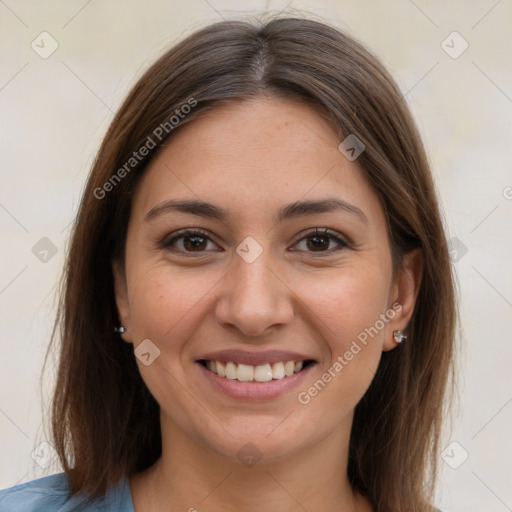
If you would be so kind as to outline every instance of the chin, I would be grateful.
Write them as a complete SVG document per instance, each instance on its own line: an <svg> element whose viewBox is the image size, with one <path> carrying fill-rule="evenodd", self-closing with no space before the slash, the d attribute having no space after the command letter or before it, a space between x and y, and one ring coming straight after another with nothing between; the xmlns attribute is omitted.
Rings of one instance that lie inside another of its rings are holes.
<svg viewBox="0 0 512 512"><path fill-rule="evenodd" d="M235 462L239 462L249 467L255 464L268 464L280 462L294 453L307 443L304 429L285 428L281 423L285 417L256 421L251 418L238 418L226 426L226 430L220 428L205 438L204 427L202 431L203 442L220 455Z"/></svg>

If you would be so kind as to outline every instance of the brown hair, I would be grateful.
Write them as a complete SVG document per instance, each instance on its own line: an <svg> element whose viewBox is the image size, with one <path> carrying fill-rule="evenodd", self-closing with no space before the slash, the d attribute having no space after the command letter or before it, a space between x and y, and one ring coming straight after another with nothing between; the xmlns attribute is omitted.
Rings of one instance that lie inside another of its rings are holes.
<svg viewBox="0 0 512 512"><path fill-rule="evenodd" d="M428 511L433 496L444 402L453 373L456 309L452 271L433 180L420 137L399 88L379 61L363 45L334 27L310 19L275 17L266 21L222 21L198 30L165 53L141 77L117 113L103 141L87 183L73 229L54 334L60 328L61 340L59 362L51 413L53 441L73 493L80 491L98 496L122 478L151 466L161 455L159 407L141 379L131 345L122 342L114 330L117 321L111 262L123 258L132 194L146 166L175 130L215 105L265 95L306 101L331 121L341 140L353 133L367 148L356 160L379 195L388 221L394 265L398 268L406 251L419 247L423 253L423 276L414 313L408 328L408 341L383 355L374 380L356 408L350 442L348 473L353 488L368 498L379 512ZM148 143L148 136L156 146L145 158L126 166L135 151Z"/></svg>

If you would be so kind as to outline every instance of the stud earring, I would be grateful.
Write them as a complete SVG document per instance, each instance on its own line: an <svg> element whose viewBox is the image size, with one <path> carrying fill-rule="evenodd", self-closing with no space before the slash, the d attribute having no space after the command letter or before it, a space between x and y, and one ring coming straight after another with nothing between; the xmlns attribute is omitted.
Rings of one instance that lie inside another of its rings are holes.
<svg viewBox="0 0 512 512"><path fill-rule="evenodd" d="M394 341L395 339L396 343L400 343L408 338L407 337L401 330L395 330L393 333Z"/></svg>
<svg viewBox="0 0 512 512"><path fill-rule="evenodd" d="M117 325L114 329L115 332L119 334L121 334L125 332L126 330L126 328L122 326L117 327Z"/></svg>

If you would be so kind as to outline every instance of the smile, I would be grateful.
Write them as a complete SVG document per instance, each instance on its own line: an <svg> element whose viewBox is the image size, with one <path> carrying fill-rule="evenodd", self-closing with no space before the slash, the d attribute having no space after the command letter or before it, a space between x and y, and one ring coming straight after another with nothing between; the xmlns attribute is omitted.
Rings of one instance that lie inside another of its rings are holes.
<svg viewBox="0 0 512 512"><path fill-rule="evenodd" d="M309 360L303 361L296 361L292 360L275 362L271 364L267 363L259 365L253 365L231 362L226 362L211 360L200 360L199 362L212 373L224 378L244 382L268 382L274 380L280 380L299 372L314 361Z"/></svg>

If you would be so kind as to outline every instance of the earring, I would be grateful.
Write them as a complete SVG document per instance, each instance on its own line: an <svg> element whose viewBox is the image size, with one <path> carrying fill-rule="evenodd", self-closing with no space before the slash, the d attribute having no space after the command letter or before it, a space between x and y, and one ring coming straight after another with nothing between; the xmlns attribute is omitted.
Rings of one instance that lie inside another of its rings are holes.
<svg viewBox="0 0 512 512"><path fill-rule="evenodd" d="M119 334L121 334L125 332L126 330L126 328L122 326L117 327L117 325L114 329L115 332Z"/></svg>
<svg viewBox="0 0 512 512"><path fill-rule="evenodd" d="M395 339L396 343L400 343L408 338L407 337L401 330L395 330L393 333L394 341Z"/></svg>

